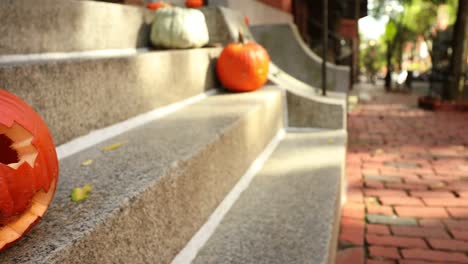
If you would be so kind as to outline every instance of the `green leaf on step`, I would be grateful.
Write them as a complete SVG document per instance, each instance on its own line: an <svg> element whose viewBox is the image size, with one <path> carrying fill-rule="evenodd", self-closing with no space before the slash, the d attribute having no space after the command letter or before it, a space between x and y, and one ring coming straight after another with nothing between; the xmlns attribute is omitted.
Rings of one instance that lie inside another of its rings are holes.
<svg viewBox="0 0 468 264"><path fill-rule="evenodd" d="M104 151L112 151L117 149L121 147L122 145L122 143L115 143L111 145L109 145L103 148Z"/></svg>
<svg viewBox="0 0 468 264"><path fill-rule="evenodd" d="M74 188L71 192L71 196L70 194L71 201L79 203L88 199L93 189L92 185L88 184L80 188Z"/></svg>
<svg viewBox="0 0 468 264"><path fill-rule="evenodd" d="M93 186L89 184L86 185L82 187L84 188L82 188L84 191L89 193L92 192L93 188Z"/></svg>

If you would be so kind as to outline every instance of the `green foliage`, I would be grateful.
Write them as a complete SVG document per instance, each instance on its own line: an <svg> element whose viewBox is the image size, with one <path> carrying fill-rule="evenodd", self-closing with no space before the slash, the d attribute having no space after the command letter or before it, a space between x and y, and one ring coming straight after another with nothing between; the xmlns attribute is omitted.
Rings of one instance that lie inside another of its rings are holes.
<svg viewBox="0 0 468 264"><path fill-rule="evenodd" d="M404 6L405 10L405 14L404 18L402 22L406 27L416 35L421 34L419 35L427 36L436 22L437 18L438 10L438 5L430 1L424 0L414 0L410 3L408 3Z"/></svg>
<svg viewBox="0 0 468 264"><path fill-rule="evenodd" d="M458 4L458 0L446 0L445 2L449 17L449 23L450 25L454 24L457 18Z"/></svg>
<svg viewBox="0 0 468 264"><path fill-rule="evenodd" d="M416 40L418 36L423 36L426 41L429 48L432 48L433 26L436 24L439 10L442 5L449 17L449 24L455 23L458 4L458 0L375 0L370 3L374 6L369 10L369 14L377 18L384 16L388 16L388 22L386 26L385 32L379 40L378 52L375 58L379 62L373 63L366 61L369 57L369 47L363 50L361 56L362 64L361 66L366 68L383 67L382 61L386 61L385 50L390 57L389 63L394 65L401 63L402 50L405 42Z"/></svg>
<svg viewBox="0 0 468 264"><path fill-rule="evenodd" d="M379 18L385 15L392 17L392 14L397 14L394 12L389 12L387 9L388 6L403 5L407 3L413 1L411 0L373 0L373 5L369 11L369 15L370 15L376 18Z"/></svg>
<svg viewBox="0 0 468 264"><path fill-rule="evenodd" d="M378 44L379 42L372 46L370 45L368 40L363 40L364 48L360 52L360 67L369 73L376 73L386 65L386 56L385 58L386 50L386 45Z"/></svg>
<svg viewBox="0 0 468 264"><path fill-rule="evenodd" d="M394 20L392 19L390 19L386 26L386 27L384 35L384 39L386 42L390 42L394 40L397 34L397 26Z"/></svg>

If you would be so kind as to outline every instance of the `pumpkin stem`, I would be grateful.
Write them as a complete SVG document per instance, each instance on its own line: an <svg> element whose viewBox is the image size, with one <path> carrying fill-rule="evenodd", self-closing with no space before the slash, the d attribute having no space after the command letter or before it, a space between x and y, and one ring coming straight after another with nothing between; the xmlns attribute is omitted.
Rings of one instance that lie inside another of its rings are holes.
<svg viewBox="0 0 468 264"><path fill-rule="evenodd" d="M242 28L239 28L239 33L238 42L244 44L246 44L246 40L244 35L243 32Z"/></svg>

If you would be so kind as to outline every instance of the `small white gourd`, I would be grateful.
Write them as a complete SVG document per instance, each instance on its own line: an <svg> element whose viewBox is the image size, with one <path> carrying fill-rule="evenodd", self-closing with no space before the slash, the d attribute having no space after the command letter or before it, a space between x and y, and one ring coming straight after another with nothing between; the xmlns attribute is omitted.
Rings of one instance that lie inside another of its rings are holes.
<svg viewBox="0 0 468 264"><path fill-rule="evenodd" d="M156 11L152 26L150 38L153 45L157 47L172 48L197 48L208 44L209 40L208 30L204 15L200 10L175 7L173 8L161 8Z"/></svg>

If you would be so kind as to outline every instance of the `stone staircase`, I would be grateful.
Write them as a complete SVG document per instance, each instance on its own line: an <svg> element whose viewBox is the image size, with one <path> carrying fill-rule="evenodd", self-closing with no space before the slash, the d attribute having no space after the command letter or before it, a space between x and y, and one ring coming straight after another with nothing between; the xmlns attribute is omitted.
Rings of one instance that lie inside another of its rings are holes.
<svg viewBox="0 0 468 264"><path fill-rule="evenodd" d="M140 8L88 1L64 0L41 0L41 4L32 6L29 0L0 1L1 31L0 50L0 87L20 96L35 108L47 122L57 145L61 169L59 186L55 198L43 220L25 237L11 248L0 254L0 263L212 263L334 263L343 181L346 135L346 105L344 97L334 96L323 98L308 91L306 85L293 85L295 78L278 85L272 72L272 83L254 93L234 94L220 90L214 72L214 61L221 51L220 47L186 50L149 50L147 34L152 12ZM212 42L225 44L236 38L238 28L243 26L242 16L229 9L210 7L205 10ZM70 202L70 189L92 183L94 190L89 199L79 204Z"/></svg>

